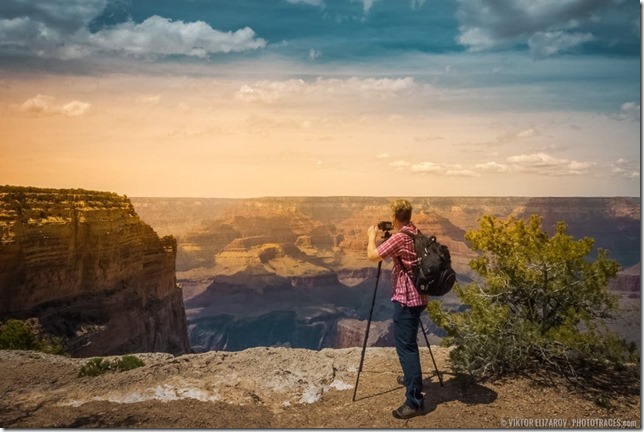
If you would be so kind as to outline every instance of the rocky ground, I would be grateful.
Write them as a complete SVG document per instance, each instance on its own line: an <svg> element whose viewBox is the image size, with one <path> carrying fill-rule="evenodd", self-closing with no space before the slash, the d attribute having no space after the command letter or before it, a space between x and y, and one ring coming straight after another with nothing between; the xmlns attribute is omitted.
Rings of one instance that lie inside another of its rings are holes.
<svg viewBox="0 0 644 432"><path fill-rule="evenodd" d="M446 372L443 377L444 387L440 384L427 349L421 350L425 375L426 411L423 415L406 421L393 418L390 412L404 400L404 389L395 382L400 370L394 348L368 348L355 403L352 399L361 348L311 350L280 348L254 348L239 352L212 352L174 357L166 354L139 354L146 366L126 372L111 372L95 377L78 377L78 372L88 359L73 359L33 352L0 351L0 427L13 428L91 427L126 428L504 428L582 427L587 428L640 427L640 406L639 381L627 383L634 391L630 394L608 396L567 387L561 382L545 386L527 378L516 378L470 385L449 373L447 350L433 347L439 369Z"/></svg>

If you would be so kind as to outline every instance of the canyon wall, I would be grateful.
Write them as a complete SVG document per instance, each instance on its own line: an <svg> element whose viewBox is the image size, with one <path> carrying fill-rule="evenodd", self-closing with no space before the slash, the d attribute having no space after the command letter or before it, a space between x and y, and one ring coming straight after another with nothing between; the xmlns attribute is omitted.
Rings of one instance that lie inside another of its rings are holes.
<svg viewBox="0 0 644 432"><path fill-rule="evenodd" d="M46 332L67 338L72 356L112 355L133 352L167 352L178 354L190 352L182 293L176 282L175 268L176 240L170 236L160 238L150 226L140 220L128 198L116 194L81 190L58 190L2 186L0 192L0 319L37 317Z"/></svg>
<svg viewBox="0 0 644 432"><path fill-rule="evenodd" d="M361 346L376 280L377 266L366 259L367 227L383 220L389 220L391 199L382 197L266 197L268 198L228 200L193 198L135 198L131 200L142 218L158 230L177 237L177 278L183 289L191 341L196 350L222 349L235 350L261 345L312 348ZM408 197L414 208L413 221L425 234L433 234L450 248L453 264L460 282L466 283L477 277L468 264L477 255L467 245L464 238L467 231L478 228L478 219L484 215L525 218L534 213L542 216L544 230L551 233L557 221L567 222L569 234L576 238L595 237L595 249L604 248L625 268L640 262L640 198L538 198L516 197ZM374 311L373 329L368 345L391 345L390 259L383 264ZM454 294L441 298L444 308L456 310L462 306ZM428 336L433 344L441 337L440 330L427 321ZM639 295L639 281L636 285L631 278L620 278L629 284L628 296Z"/></svg>

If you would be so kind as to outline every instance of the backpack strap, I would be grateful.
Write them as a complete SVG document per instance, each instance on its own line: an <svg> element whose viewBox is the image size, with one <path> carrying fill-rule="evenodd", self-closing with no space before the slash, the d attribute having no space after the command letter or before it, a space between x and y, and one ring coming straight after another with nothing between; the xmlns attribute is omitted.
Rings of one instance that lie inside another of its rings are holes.
<svg viewBox="0 0 644 432"><path fill-rule="evenodd" d="M411 278L412 276L412 270L410 269L406 269L400 257L396 255L396 259L397 259L399 264L405 273L407 273ZM413 234L407 231L401 230L400 233L403 233L410 237L414 242L416 235Z"/></svg>

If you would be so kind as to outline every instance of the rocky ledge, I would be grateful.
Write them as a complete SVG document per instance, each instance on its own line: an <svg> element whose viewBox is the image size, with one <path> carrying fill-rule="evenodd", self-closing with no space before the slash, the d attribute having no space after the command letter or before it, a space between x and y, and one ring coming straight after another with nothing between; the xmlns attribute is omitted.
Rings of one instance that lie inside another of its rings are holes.
<svg viewBox="0 0 644 432"><path fill-rule="evenodd" d="M175 272L176 240L170 236L160 238L150 226L141 221L128 198L117 194L76 189L64 190L0 186L0 320L38 318L45 332L66 338L71 356L107 355L141 351L180 354L189 352L185 314L181 290L177 287Z"/></svg>

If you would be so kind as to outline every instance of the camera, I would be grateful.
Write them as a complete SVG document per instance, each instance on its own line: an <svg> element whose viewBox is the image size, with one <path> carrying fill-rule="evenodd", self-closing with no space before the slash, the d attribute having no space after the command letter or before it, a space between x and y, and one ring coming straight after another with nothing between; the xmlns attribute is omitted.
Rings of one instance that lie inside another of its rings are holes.
<svg viewBox="0 0 644 432"><path fill-rule="evenodd" d="M388 231L390 231L394 229L392 222L388 221L380 221L377 226L379 230L387 232Z"/></svg>

